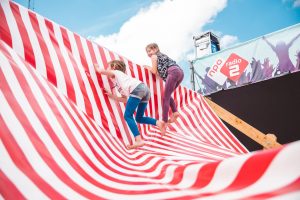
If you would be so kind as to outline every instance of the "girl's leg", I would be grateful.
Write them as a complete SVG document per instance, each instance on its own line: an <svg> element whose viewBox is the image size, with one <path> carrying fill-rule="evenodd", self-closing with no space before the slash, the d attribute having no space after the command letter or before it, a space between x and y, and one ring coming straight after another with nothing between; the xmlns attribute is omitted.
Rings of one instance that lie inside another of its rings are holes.
<svg viewBox="0 0 300 200"><path fill-rule="evenodd" d="M170 99L170 106L173 113L177 112L177 108L174 100L171 96ZM181 76L181 73L178 73L179 75L178 79L179 78L177 82L175 83L175 87L173 91L179 86L183 79L183 71Z"/></svg>
<svg viewBox="0 0 300 200"><path fill-rule="evenodd" d="M136 114L136 122L144 124L149 124L158 126L158 127L162 133L166 131L161 128L163 128L162 124L163 125L162 121L154 119L154 118L149 117L145 117L144 114L150 98L150 93L149 88L145 88L144 93L145 91L144 96L141 100L140 104L138 106Z"/></svg>
<svg viewBox="0 0 300 200"><path fill-rule="evenodd" d="M174 122L179 116L176 105L173 98L172 99L171 95L174 91L179 85L182 82L183 78L183 72L182 70L178 68L177 69L175 68L171 69L169 73L166 81L165 88L163 103L163 120L164 122L168 121L170 123ZM173 113L171 118L170 120L166 120L168 119L168 114L169 106L168 106L169 104Z"/></svg>
<svg viewBox="0 0 300 200"><path fill-rule="evenodd" d="M144 145L144 141L142 139L141 135L139 135L135 137L135 143L131 145L127 145L128 150L129 149L132 149L143 146Z"/></svg>
<svg viewBox="0 0 300 200"><path fill-rule="evenodd" d="M127 102L125 110L124 117L129 127L135 138L135 142L133 145L129 145L126 147L130 149L134 148L139 147L144 145L144 143L139 132L137 125L134 119L133 118L134 111L135 111L141 100L137 98L133 97L129 97Z"/></svg>
<svg viewBox="0 0 300 200"><path fill-rule="evenodd" d="M175 73L169 73L167 78L166 80L164 92L163 101L163 121L166 122L168 121L168 113L170 105L173 107L172 110L177 111L175 103L173 99L172 97L171 99L171 95L179 84L178 83L178 82L181 78L181 76L179 80L178 79L178 73L175 72L177 71L171 71Z"/></svg>
<svg viewBox="0 0 300 200"><path fill-rule="evenodd" d="M158 127L160 130L162 134L163 135L164 135L165 129L162 128L164 128L163 125L162 121L160 121L150 117L147 117L143 116L148 103L149 102L141 102L138 106L138 108L136 114L136 121L137 123L148 124L154 125L158 126Z"/></svg>
<svg viewBox="0 0 300 200"><path fill-rule="evenodd" d="M157 120L153 118L149 117L145 117L144 114L145 111L147 106L148 102L141 102L138 106L136 114L136 121L137 123L146 124L156 125L156 122Z"/></svg>

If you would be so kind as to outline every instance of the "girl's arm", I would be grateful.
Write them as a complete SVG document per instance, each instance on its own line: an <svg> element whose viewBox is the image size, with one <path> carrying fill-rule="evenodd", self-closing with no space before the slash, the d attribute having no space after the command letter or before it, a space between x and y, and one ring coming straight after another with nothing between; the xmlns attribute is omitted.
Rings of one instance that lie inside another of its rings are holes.
<svg viewBox="0 0 300 200"><path fill-rule="evenodd" d="M100 69L98 64L93 64L96 72L100 73L100 74L108 76L110 78L114 78L115 75L114 74L112 71L113 70L110 70Z"/></svg>
<svg viewBox="0 0 300 200"><path fill-rule="evenodd" d="M123 95L121 96L123 97L119 97L116 95L108 92L104 89L103 88L104 94L105 94L111 98L117 101L125 103L127 102L127 97Z"/></svg>
<svg viewBox="0 0 300 200"><path fill-rule="evenodd" d="M148 66L143 66L146 68L149 70L150 70L151 73L156 74L157 74L157 55L152 55L151 57L152 67Z"/></svg>

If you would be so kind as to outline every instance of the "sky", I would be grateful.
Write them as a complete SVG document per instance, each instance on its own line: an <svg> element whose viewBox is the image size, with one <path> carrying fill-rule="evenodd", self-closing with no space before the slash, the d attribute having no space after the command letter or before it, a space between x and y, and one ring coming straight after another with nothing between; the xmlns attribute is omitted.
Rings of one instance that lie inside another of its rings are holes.
<svg viewBox="0 0 300 200"><path fill-rule="evenodd" d="M30 0L30 8L41 15L85 37L90 39L107 48L127 58L137 64L142 65L151 63L145 51L145 46L149 43L156 42L159 46L161 51L176 61L183 69L185 73L185 77L182 84L191 89L190 76L189 61L195 58L195 50L193 36L196 36L207 31L211 31L220 37L221 49L227 48L284 28L300 23L300 0L125 0L51 0L46 1ZM14 1L28 8L28 0L16 0Z"/></svg>

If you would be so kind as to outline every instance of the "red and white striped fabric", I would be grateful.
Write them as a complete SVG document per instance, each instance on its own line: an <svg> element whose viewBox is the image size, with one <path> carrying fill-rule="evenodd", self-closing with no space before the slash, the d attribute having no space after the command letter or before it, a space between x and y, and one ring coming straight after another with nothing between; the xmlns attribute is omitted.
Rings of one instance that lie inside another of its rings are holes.
<svg viewBox="0 0 300 200"><path fill-rule="evenodd" d="M173 96L183 116L168 129L168 135L161 137L156 127L145 125L138 126L147 145L136 150L126 150L125 145L131 143L133 138L123 118L124 105L111 100L101 92L101 87L110 88L108 79L96 75L91 63L97 63L104 68L109 60L122 59L128 66L128 73L146 83L150 87L152 95L146 115L160 118L163 83L141 67L127 59L98 45L15 3L7 0L0 0L0 83L1 87L0 100L1 117L0 122L0 198L5 199L198 199L300 199L300 142L295 142L274 150L251 153L236 139L219 119L200 95L184 87L179 87Z"/></svg>

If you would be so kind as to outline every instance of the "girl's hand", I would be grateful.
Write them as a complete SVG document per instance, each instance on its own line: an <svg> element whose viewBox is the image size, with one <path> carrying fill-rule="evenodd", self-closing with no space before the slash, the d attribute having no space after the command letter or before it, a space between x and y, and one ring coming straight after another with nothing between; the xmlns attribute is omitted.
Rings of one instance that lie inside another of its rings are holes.
<svg viewBox="0 0 300 200"><path fill-rule="evenodd" d="M151 67L147 65L143 65L143 67L151 71Z"/></svg>
<svg viewBox="0 0 300 200"><path fill-rule="evenodd" d="M109 92L104 88L102 88L104 94L112 98L113 96L113 94Z"/></svg>
<svg viewBox="0 0 300 200"><path fill-rule="evenodd" d="M100 69L98 64L96 63L93 64L93 65L96 72L101 73L102 70Z"/></svg>

